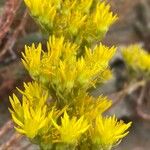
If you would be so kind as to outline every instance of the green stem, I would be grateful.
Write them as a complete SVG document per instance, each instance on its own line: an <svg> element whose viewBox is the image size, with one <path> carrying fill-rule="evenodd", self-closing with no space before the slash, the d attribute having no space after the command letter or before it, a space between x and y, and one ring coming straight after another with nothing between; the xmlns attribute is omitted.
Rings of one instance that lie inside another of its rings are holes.
<svg viewBox="0 0 150 150"><path fill-rule="evenodd" d="M55 150L75 150L75 145L63 144L64 143L60 144L57 144L55 148Z"/></svg>
<svg viewBox="0 0 150 150"><path fill-rule="evenodd" d="M110 146L104 147L103 145L103 147L99 145L94 144L93 146L92 144L92 150L111 150L112 148L112 146Z"/></svg>

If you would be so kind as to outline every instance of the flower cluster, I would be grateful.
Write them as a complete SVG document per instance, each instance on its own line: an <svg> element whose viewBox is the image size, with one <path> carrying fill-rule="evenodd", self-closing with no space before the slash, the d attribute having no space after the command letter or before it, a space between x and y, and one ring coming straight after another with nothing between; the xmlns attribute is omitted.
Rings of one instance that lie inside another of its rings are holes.
<svg viewBox="0 0 150 150"><path fill-rule="evenodd" d="M123 124L125 123L121 121L116 121L118 120L114 117L116 116L103 118L102 116L98 116L96 119L93 127L91 127L90 132L91 138L93 143L95 147L95 148L104 150L111 149L113 145L118 144L116 143L121 141L120 140L128 134L128 132L124 132L131 126L131 122L127 124Z"/></svg>
<svg viewBox="0 0 150 150"><path fill-rule="evenodd" d="M41 86L36 83L30 83L27 85L28 84L24 84L25 88L25 91L21 93L23 94L22 101L22 105L20 102L18 98L14 94L12 98L10 96L10 100L13 110L10 109L11 114L14 121L18 126L15 127L17 131L23 134L32 139L33 138L38 134L39 130L40 130L43 128L47 121L47 107L45 104L48 97L48 93L43 91L41 93ZM32 91L33 90L35 91Z"/></svg>
<svg viewBox="0 0 150 150"><path fill-rule="evenodd" d="M24 90L18 89L22 97L18 98L14 93L10 98L10 102L13 108L9 108L13 120L15 124L15 129L20 133L28 137L32 141L40 146L41 149L46 150L75 150L79 149L94 150L109 150L128 134L127 129L130 127L131 123L126 124L122 121L118 121L115 117L103 117L103 113L111 106L112 102L106 97L102 95L97 98L90 95L89 91L98 84L101 85L111 77L111 70L109 66L109 62L114 55L116 50L116 47L107 47L101 43L96 45L91 48L91 44L104 36L110 25L118 18L110 10L110 5L105 2L107 1L91 0L24 0L32 15L36 20L50 35L46 48L40 43L37 45L25 46L25 52L22 52L22 60L23 64L34 81L28 83L24 83Z"/></svg>
<svg viewBox="0 0 150 150"><path fill-rule="evenodd" d="M60 137L60 141L66 143L70 144L74 144L77 143L78 140L81 135L89 128L89 124L88 124L87 120L85 120L83 116L78 119L76 118L78 117L72 117L72 118L71 120L65 110L64 115L61 119L61 124L60 126L54 122L53 123L55 128L59 131Z"/></svg>
<svg viewBox="0 0 150 150"><path fill-rule="evenodd" d="M53 37L50 37L47 43L47 51L43 50L40 43L36 48L35 45L29 46L25 46L25 53L22 53L23 57L22 61L24 65L29 72L32 78L37 81L43 83L57 98L62 100L67 102L76 96L81 92L83 92L95 85L98 82L102 83L109 78L111 73L109 67L109 61L115 53L116 48L114 47L109 48L101 44L93 49L93 50L89 48L85 48L85 53L83 57L78 57L79 47L75 44L68 42L64 42L64 37L57 38ZM106 69L106 74L105 72Z"/></svg>
<svg viewBox="0 0 150 150"><path fill-rule="evenodd" d="M59 108L48 93L47 89L41 85L36 82L30 82L24 85L24 89L23 91L19 89L18 90L22 95L21 103L18 98L14 94L10 99L11 104L13 109L9 109L11 113L13 120L15 124L15 129L20 133L25 135L32 140L37 143L44 149L48 148L49 149L54 149L54 146L59 147L64 147L64 150L69 146L74 148L80 145L81 139L86 139L92 141L92 143L89 147L89 149L95 149L96 146L106 149L106 147L111 147L124 137L129 132L124 132L130 127L131 123L126 124L121 121L118 122L115 117L103 118L102 116L98 116L101 114L107 109L111 106L111 101L105 97L101 96L97 99L82 93L75 101L74 99L74 104L71 108L69 105L64 106L64 108L60 109Z"/></svg>
<svg viewBox="0 0 150 150"><path fill-rule="evenodd" d="M122 48L122 54L126 64L127 64L127 67L130 72L136 76L140 76L142 77L149 78L150 74L150 54L149 54L139 45L133 45L126 47Z"/></svg>
<svg viewBox="0 0 150 150"><path fill-rule="evenodd" d="M96 40L100 40L105 34L108 30L110 26L111 25L117 20L117 16L113 14L110 10L110 5L105 2L107 1L88 0L25 0L25 3L30 11L31 14L44 29L50 33L59 36L64 36L68 39L79 44L88 43L90 44Z"/></svg>

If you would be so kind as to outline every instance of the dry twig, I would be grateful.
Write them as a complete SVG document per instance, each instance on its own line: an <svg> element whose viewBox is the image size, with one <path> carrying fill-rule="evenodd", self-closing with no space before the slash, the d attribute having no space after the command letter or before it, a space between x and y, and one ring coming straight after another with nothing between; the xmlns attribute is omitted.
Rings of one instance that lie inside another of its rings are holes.
<svg viewBox="0 0 150 150"><path fill-rule="evenodd" d="M12 55L14 59L15 58L15 54L12 49L17 40L17 38L19 34L19 33L24 31L24 28L26 24L28 15L27 16L27 11L26 9L22 18L18 27L16 27L16 29L12 35L5 44L5 45L1 51L0 54L0 59L9 49L9 51Z"/></svg>
<svg viewBox="0 0 150 150"><path fill-rule="evenodd" d="M137 90L139 88L145 85L145 81L141 80L143 81L140 81L132 85L127 85L120 91L116 93L111 94L111 96L115 95L115 97L117 97L114 101L112 107L111 108L118 104L122 99L123 101L125 96L130 94Z"/></svg>
<svg viewBox="0 0 150 150"><path fill-rule="evenodd" d="M10 119L9 121L5 123L5 124L0 130L0 138L5 134L6 134L8 130L12 129L13 125L12 121Z"/></svg>
<svg viewBox="0 0 150 150"><path fill-rule="evenodd" d="M22 138L22 135L18 134L19 133L14 133L12 137L11 135L11 137L7 142L0 146L0 150L9 150L10 146L11 146L15 143Z"/></svg>
<svg viewBox="0 0 150 150"><path fill-rule="evenodd" d="M23 0L8 0L5 2L4 11L3 13L0 17L0 41L2 40L9 31L10 30L10 26L12 25L14 18L16 14L16 12L20 6L22 1Z"/></svg>
<svg viewBox="0 0 150 150"><path fill-rule="evenodd" d="M147 87L145 83L145 86L142 87L140 95L138 99L137 100L136 113L137 111L138 116L139 116L143 119L149 121L150 121L150 114L145 113L142 109L143 102L146 94L146 91Z"/></svg>

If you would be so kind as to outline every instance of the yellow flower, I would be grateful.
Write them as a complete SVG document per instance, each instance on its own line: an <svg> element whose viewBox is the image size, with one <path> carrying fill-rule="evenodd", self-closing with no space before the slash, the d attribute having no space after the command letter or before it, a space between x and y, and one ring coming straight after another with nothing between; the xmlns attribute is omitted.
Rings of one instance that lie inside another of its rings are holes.
<svg viewBox="0 0 150 150"><path fill-rule="evenodd" d="M113 14L110 10L110 5L103 1L100 2L96 0L70 0L72 1L66 0L65 1L59 0L24 0L27 6L31 13L31 14L36 20L48 33L52 35L53 34L59 36L65 36L65 38L72 41L82 45L83 46L86 44L91 44L91 42L102 38L105 34L110 26L111 25L117 20L117 16Z"/></svg>
<svg viewBox="0 0 150 150"><path fill-rule="evenodd" d="M79 52L79 48L76 44L69 42L65 41L64 37L57 38L54 36L52 36L47 43L47 51L43 51L40 44L36 49L35 46L27 48L23 54L23 63L34 79L39 82L45 85L52 92L54 92L50 94L58 96L58 98L67 102L77 95L80 90L84 90L85 91L93 86L98 82L103 83L109 77L110 73L109 66L109 62L115 53L116 49L114 46L110 48L105 46L101 44L93 49L87 48L85 50L85 56L78 57L77 53ZM36 55L37 52L37 57Z"/></svg>
<svg viewBox="0 0 150 150"><path fill-rule="evenodd" d="M91 49L86 47L85 49L86 49L85 55L85 59L87 63L92 63L90 64L91 68L94 64L98 64L96 63L95 62L99 61L100 63L101 61L100 66L105 67L107 67L110 60L114 55L116 51L116 48L114 46L110 48L106 46L101 43L99 44L101 45L96 46L92 51ZM94 60L93 58L94 56Z"/></svg>
<svg viewBox="0 0 150 150"><path fill-rule="evenodd" d="M23 91L17 88L19 92L23 95L23 100L25 96L28 100L31 106L35 108L34 109L44 106L46 104L48 97L48 91L41 86L43 85L36 83L38 82L28 82L30 83L25 84L27 83L24 83L24 89Z"/></svg>
<svg viewBox="0 0 150 150"><path fill-rule="evenodd" d="M69 106L66 106L60 110L56 109L56 106L51 104L50 105L46 105L46 103L45 103L47 99L44 95L43 97L44 92L43 91L39 89L39 93L37 93L37 96L35 95L38 90L33 88L37 87L38 89L38 84L36 83L27 83L29 84L24 84L25 88L25 91L19 91L23 94L22 103L19 100L14 94L12 98L10 96L10 102L12 106L12 109L9 108L13 120L15 124L15 128L18 132L39 143L39 139L40 141L41 146L51 145L57 141L58 141L59 137L59 133L53 126L52 118L54 121L58 120L58 119L67 108ZM36 140L38 136L38 141L36 141ZM40 96L41 93L41 98Z"/></svg>
<svg viewBox="0 0 150 150"><path fill-rule="evenodd" d="M93 10L87 19L88 20L86 25L84 31L83 35L87 42L88 40L88 43L92 43L96 41L97 40L101 40L105 35L112 24L117 21L118 17L112 13L110 9L110 5L106 3L107 2L102 0L101 2L94 0L97 1L92 3L95 3L94 9Z"/></svg>
<svg viewBox="0 0 150 150"><path fill-rule="evenodd" d="M97 81L101 82L105 81L105 77L106 79L111 76L109 75L111 74L109 68L109 63L110 61L114 55L116 51L116 49L117 48L113 47L110 48L104 45L100 44L100 45L95 47L93 50L86 48L85 57L86 66L88 66L88 69L92 71L89 72L91 73L90 76L93 76L93 80L95 77L97 83Z"/></svg>
<svg viewBox="0 0 150 150"><path fill-rule="evenodd" d="M143 48L142 49L140 45L134 44L136 45L132 45L127 47L122 48L122 54L125 61L127 65L128 69L136 73L136 75L140 75L142 76L149 77L150 73L150 54L148 54Z"/></svg>
<svg viewBox="0 0 150 150"><path fill-rule="evenodd" d="M10 102L12 107L12 109L9 108L9 112L10 111L13 118L16 118L22 122L23 120L23 116L24 112L23 111L22 106L19 100L15 94L14 93L12 97L9 97Z"/></svg>
<svg viewBox="0 0 150 150"><path fill-rule="evenodd" d="M29 138L32 139L36 136L37 136L39 131L46 125L47 121L47 116L46 111L47 113L47 109L46 105L42 107L37 109L32 109L34 108L30 105L28 100L24 97L22 104L21 104L18 99L14 94L13 99L11 97L10 100L11 104L13 108L13 110L10 109L11 114L12 116L12 118L15 124L15 129L20 133L25 135Z"/></svg>
<svg viewBox="0 0 150 150"><path fill-rule="evenodd" d="M73 13L70 13L68 16L67 22L68 20L68 29L72 36L73 35L74 36L78 34L78 32L81 28L81 26L82 28L84 24L85 26L85 21L87 17L86 15L82 15L80 12L77 11Z"/></svg>
<svg viewBox="0 0 150 150"><path fill-rule="evenodd" d="M83 116L78 119L75 117L73 117L70 119L66 111L65 110L64 115L61 119L61 125L59 125L55 122L53 120L53 124L55 128L59 131L60 135L60 141L58 142L62 142L68 144L77 144L78 141L82 134L86 132L89 127L89 125L87 121L85 120Z"/></svg>
<svg viewBox="0 0 150 150"><path fill-rule="evenodd" d="M92 16L93 18L93 23L95 23L95 26L96 24L98 30L101 32L104 30L106 32L111 24L112 24L118 19L116 15L112 15L114 14L110 11L110 6L108 3L107 5L105 1L103 2L99 2L96 7L96 9Z"/></svg>
<svg viewBox="0 0 150 150"><path fill-rule="evenodd" d="M41 25L43 27L50 28L50 30L53 26L53 23L56 13L57 6L58 8L60 4L60 1L56 1L53 3L48 0L24 0L25 3L31 12L31 15L37 19Z"/></svg>
<svg viewBox="0 0 150 150"><path fill-rule="evenodd" d="M90 9L93 3L93 0L80 0L80 3L78 4L76 9L83 12L83 13L88 14L90 13Z"/></svg>
<svg viewBox="0 0 150 150"><path fill-rule="evenodd" d="M98 145L103 149L110 148L114 145L116 144L124 137L128 134L128 131L125 131L131 126L131 122L127 124L126 124L122 121L116 121L118 120L114 117L116 116L111 117L107 117L103 118L102 116L98 116L96 119L95 123L91 129L90 128L91 139L94 145Z"/></svg>
<svg viewBox="0 0 150 150"><path fill-rule="evenodd" d="M49 62L43 58L44 56L43 57L43 52L42 47L40 42L36 48L34 44L33 43L31 47L29 46L25 46L25 50L24 54L22 51L22 55L23 57L22 62L25 67L29 72L31 76L34 80L39 81L43 83L47 83L49 79L49 78L52 74L51 69L48 65Z"/></svg>
<svg viewBox="0 0 150 150"><path fill-rule="evenodd" d="M111 106L112 102L109 100L107 99L109 98L102 96L97 97L99 98L95 98L91 96L87 95L86 94L83 98L79 97L76 101L75 105L76 109L76 112L74 112L80 116L84 115L88 120L88 121L92 122L96 117L100 115L104 112Z"/></svg>
<svg viewBox="0 0 150 150"><path fill-rule="evenodd" d="M45 55L46 58L48 58L51 63L53 63L54 66L58 64L59 62L64 60L65 62L69 63L69 64L74 62L76 59L77 52L79 47L74 43L67 41L64 40L66 39L62 36L59 38L54 37L56 36L50 36L48 41L47 44L47 53L44 53L47 54L47 56Z"/></svg>
<svg viewBox="0 0 150 150"><path fill-rule="evenodd" d="M42 50L41 43L37 46L37 49L33 43L31 47L25 45L25 53L22 53L23 58L22 61L25 67L30 73L31 74L36 77L37 76L39 75L40 71L40 62Z"/></svg>
<svg viewBox="0 0 150 150"><path fill-rule="evenodd" d="M11 111L12 118L15 124L15 129L20 133L25 135L29 138L32 139L38 136L45 141L47 141L49 138L49 143L51 143L56 139L57 131L56 133L54 129L53 131L52 123L51 119L53 118L53 120L57 120L60 115L66 110L67 106L63 108L61 109L63 110L57 110L55 104L48 105L46 104L47 98L47 97L43 92L39 90L39 93L37 93L37 97L35 94L37 89L34 89L34 87L37 87L38 89L38 84L36 83L27 83L29 84L24 84L25 86L25 91L19 91L23 94L22 103L19 100L13 93L13 95L12 99L10 96L10 102L12 106L12 109L9 108L10 113ZM41 97L38 97L41 92ZM35 90L35 92L33 91L31 90ZM49 105L49 109L48 107Z"/></svg>
<svg viewBox="0 0 150 150"><path fill-rule="evenodd" d="M13 97L10 97L10 102L12 106L12 109L9 109L11 113L13 121L14 121L16 130L21 133L32 139L33 138L41 131L41 129L47 126L48 122L51 118L51 111L49 114L50 109L47 108L48 92L39 84L35 82L30 82L26 84L24 82L24 87L25 89L23 91L19 89L18 88L19 91L22 95L22 102L20 102L18 98L13 93ZM54 112L53 110L52 108L52 112Z"/></svg>

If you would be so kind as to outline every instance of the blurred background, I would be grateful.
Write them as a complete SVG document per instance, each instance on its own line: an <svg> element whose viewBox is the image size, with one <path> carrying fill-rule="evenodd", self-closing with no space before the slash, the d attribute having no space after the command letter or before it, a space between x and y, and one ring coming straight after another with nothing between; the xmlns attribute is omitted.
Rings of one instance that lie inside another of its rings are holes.
<svg viewBox="0 0 150 150"><path fill-rule="evenodd" d="M29 15L23 3L23 0L0 0L0 150L38 150L37 146L32 144L26 139L18 134L14 132L12 123L10 120L10 115L8 110L9 104L8 98L13 92L17 93L16 86L22 88L22 82L31 80L27 73L24 69L21 63L21 53L24 49L24 44L30 44L34 42L44 42L45 38L42 34L38 27L33 20ZM150 150L150 82L147 84L145 89L141 88L141 84L139 82L135 83L130 87L126 86L126 81L128 77L126 70L125 64L120 54L118 52L113 59L110 64L112 68L114 75L113 79L109 81L102 88L97 87L94 91L90 92L95 96L97 96L104 93L113 100L113 105L106 114L115 114L118 118L123 120L126 122L132 121L133 123L128 136L122 141L120 145L113 149L122 150ZM112 10L119 15L119 21L111 27L105 38L102 42L108 45L125 46L136 43L140 44L150 53L150 0L109 0L112 6Z"/></svg>

